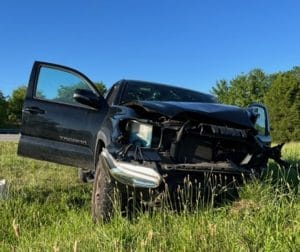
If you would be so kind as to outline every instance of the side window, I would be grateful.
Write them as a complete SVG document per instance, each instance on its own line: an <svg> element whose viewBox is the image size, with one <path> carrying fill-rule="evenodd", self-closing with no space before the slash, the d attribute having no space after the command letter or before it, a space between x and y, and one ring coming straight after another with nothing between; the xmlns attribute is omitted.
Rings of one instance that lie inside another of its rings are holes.
<svg viewBox="0 0 300 252"><path fill-rule="evenodd" d="M73 73L48 67L40 67L39 75L34 96L37 98L49 100L51 101L77 105L80 104L74 100L73 96L75 89L84 89L92 91L88 84L85 80L78 76Z"/></svg>

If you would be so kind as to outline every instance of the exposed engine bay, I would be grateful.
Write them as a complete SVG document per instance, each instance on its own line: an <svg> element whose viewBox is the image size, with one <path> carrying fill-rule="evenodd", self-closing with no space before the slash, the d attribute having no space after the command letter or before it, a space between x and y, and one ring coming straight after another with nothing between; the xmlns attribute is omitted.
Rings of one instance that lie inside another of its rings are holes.
<svg viewBox="0 0 300 252"><path fill-rule="evenodd" d="M263 167L267 164L268 158L280 159L280 156L275 157L271 148L267 145L262 143L257 136L258 133L250 120L255 120L255 115L247 115L247 119L239 125L236 121L227 121L209 117L200 113L178 113L173 116L167 116L163 113L134 104L130 104L129 107L134 108L140 117L128 118L119 121L119 127L120 133L116 139L118 148L111 152L115 159L151 167L160 171L160 173L174 171L191 171L198 172L205 171L221 173L242 174L259 173Z"/></svg>
<svg viewBox="0 0 300 252"><path fill-rule="evenodd" d="M203 169L205 165L217 168L222 166L220 162L223 162L224 167L228 167L228 165L245 167L257 165L263 162L263 157L259 151L252 130L234 128L197 122L187 121L184 122L169 120L159 123L143 122L134 120L127 122L124 130L123 147L118 156L126 161L151 162L159 162L162 169L168 170L175 169Z"/></svg>

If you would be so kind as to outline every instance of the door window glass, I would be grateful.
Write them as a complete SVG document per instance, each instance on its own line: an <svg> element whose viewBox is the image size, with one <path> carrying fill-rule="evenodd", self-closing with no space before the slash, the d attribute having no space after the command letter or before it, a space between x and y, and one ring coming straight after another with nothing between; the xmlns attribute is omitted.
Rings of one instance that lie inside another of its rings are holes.
<svg viewBox="0 0 300 252"><path fill-rule="evenodd" d="M75 104L79 105L79 103L72 97L76 89L81 89L92 90L84 79L80 78L79 76L69 72L48 67L41 67L39 74L35 95L36 98L44 99L49 100L56 102L60 102L70 104Z"/></svg>

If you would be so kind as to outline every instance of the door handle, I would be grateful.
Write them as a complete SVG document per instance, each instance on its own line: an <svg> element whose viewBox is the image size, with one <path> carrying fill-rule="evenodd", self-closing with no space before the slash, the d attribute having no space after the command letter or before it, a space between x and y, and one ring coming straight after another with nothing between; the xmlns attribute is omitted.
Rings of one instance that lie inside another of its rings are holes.
<svg viewBox="0 0 300 252"><path fill-rule="evenodd" d="M45 112L45 110L43 110L37 107L28 107L24 109L24 112L32 114L44 114Z"/></svg>

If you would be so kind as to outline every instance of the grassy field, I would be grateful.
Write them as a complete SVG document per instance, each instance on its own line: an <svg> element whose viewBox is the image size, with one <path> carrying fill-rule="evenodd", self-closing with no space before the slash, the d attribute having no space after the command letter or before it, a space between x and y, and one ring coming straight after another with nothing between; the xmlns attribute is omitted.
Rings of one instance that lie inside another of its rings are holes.
<svg viewBox="0 0 300 252"><path fill-rule="evenodd" d="M48 163L36 161L16 156L16 143L2 143L0 145L0 179L5 178L9 184L9 198L0 200L0 251L200 251L300 251L300 204L299 189L300 143L291 143L285 147L283 153L285 158L292 164L290 169L285 171L280 169L273 163L269 163L269 170L262 181L253 180L240 189L240 198L233 202L217 207L206 206L192 212L183 211L179 214L166 210L156 210L153 214L141 213L135 218L131 220L116 215L110 223L93 223L90 215L91 185L83 184L78 181L76 169Z"/></svg>

